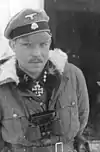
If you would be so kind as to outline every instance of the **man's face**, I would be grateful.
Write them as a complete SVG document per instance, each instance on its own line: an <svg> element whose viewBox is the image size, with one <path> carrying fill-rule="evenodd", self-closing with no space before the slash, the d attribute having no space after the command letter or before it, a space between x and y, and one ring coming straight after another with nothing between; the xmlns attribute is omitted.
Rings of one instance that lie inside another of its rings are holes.
<svg viewBox="0 0 100 152"><path fill-rule="evenodd" d="M41 72L43 69L48 59L49 54L49 50L51 42L51 38L49 34L46 32L42 32L40 33L34 34L17 39L13 45L13 49L16 55L17 60L20 65L21 66L28 71L33 73L36 72Z"/></svg>

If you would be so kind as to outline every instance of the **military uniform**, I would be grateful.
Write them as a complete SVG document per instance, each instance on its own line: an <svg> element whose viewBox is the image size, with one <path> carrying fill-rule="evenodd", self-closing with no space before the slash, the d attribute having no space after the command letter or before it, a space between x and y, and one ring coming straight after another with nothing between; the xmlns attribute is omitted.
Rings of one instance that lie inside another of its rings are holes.
<svg viewBox="0 0 100 152"><path fill-rule="evenodd" d="M1 65L0 84L0 105L1 135L2 139L1 140L4 144L2 148L3 152L38 152L73 152L73 141L75 136L82 133L87 123L88 119L89 109L89 105L87 89L84 77L82 73L78 68L71 64L67 63L67 55L58 49L53 50L55 51L50 51L48 61L45 66L41 74L38 79L34 80L20 68L17 61L15 56L10 57L7 61ZM51 36L50 30L48 24L49 18L44 11L38 11L30 9L25 9L14 16L8 24L5 30L4 34L7 39L14 40L23 36L43 32L47 32Z"/></svg>

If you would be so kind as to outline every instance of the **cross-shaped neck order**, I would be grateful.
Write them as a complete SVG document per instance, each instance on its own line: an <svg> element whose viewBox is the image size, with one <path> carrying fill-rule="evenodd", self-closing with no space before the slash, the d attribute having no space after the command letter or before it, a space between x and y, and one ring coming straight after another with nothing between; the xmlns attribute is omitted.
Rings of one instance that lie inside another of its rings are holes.
<svg viewBox="0 0 100 152"><path fill-rule="evenodd" d="M35 92L36 96L40 96L39 97L44 93L43 87L41 87L38 81L37 81L35 86L33 88L32 86L32 91Z"/></svg>

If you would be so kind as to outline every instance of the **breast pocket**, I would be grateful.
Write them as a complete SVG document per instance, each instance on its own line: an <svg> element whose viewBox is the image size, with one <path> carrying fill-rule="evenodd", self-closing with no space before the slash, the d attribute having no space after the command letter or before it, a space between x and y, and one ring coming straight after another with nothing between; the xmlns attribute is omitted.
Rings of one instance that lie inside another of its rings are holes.
<svg viewBox="0 0 100 152"><path fill-rule="evenodd" d="M19 110L21 109L7 107L6 109L5 107L4 114L4 118L2 122L4 127L3 128L3 135L4 139L8 141L9 139L12 143L16 143L19 137L23 137L24 133L23 127L24 129L25 127L24 128L25 124L27 128L27 121L24 114ZM25 121L22 121L23 120Z"/></svg>
<svg viewBox="0 0 100 152"><path fill-rule="evenodd" d="M70 102L63 102L59 101L60 107L60 108L57 113L58 113L59 117L61 121L63 131L63 135L67 135L68 138L72 138L77 132L79 128L78 113L78 108L75 100L71 100Z"/></svg>

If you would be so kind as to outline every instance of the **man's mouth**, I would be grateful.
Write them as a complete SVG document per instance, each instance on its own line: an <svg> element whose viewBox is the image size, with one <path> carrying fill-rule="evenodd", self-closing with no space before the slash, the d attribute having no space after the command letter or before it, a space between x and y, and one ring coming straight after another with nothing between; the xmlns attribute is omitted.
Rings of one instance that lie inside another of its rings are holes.
<svg viewBox="0 0 100 152"><path fill-rule="evenodd" d="M42 61L38 60L30 60L29 63L42 63Z"/></svg>

